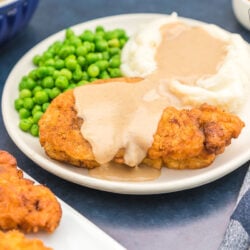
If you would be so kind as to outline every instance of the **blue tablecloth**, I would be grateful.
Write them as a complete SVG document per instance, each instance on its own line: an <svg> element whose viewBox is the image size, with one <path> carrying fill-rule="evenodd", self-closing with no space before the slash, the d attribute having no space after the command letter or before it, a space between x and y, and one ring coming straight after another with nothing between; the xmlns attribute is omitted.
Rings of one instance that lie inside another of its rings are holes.
<svg viewBox="0 0 250 250"><path fill-rule="evenodd" d="M16 157L19 166L38 181L48 186L62 199L89 219L128 249L134 250L147 249L159 249L190 250L199 249L212 250L229 246L227 235L228 231L235 229L229 224L236 220L249 234L249 225L244 225L250 217L241 217L244 206L238 206L235 211L236 204L241 205L241 201L236 201L248 168L247 163L230 174L209 184L189 190L168 194L141 196L120 195L94 190L65 181L47 172L35 164L20 151L8 135L4 126L1 113L0 115L0 148L8 151ZM22 55L43 39L60 30L79 23L95 18L126 13L164 13L168 14L174 11L181 16L192 18L216 24L232 32L240 33L246 41L250 41L250 33L239 25L232 12L231 1L227 0L212 0L208 1L192 0L187 1L183 0L79 0L72 1L68 0L41 0L32 20L27 27L10 41L0 48L0 95L6 79L12 68ZM246 202L249 216L249 193L244 193L243 197ZM222 248L225 249L239 249L240 245L236 245L236 248Z"/></svg>

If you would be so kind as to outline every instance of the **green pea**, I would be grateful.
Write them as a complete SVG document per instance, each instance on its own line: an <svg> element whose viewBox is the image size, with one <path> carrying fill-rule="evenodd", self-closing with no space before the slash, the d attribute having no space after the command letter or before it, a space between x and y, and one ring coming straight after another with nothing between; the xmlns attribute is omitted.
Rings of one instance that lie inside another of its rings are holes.
<svg viewBox="0 0 250 250"><path fill-rule="evenodd" d="M49 102L45 102L47 103L43 103L42 106L42 111L45 112L50 104Z"/></svg>
<svg viewBox="0 0 250 250"><path fill-rule="evenodd" d="M42 111L42 106L37 104L33 107L31 114L32 112L33 117L35 113L38 112Z"/></svg>
<svg viewBox="0 0 250 250"><path fill-rule="evenodd" d="M55 80L60 74L61 76L61 72L59 70L55 70L53 74L53 79Z"/></svg>
<svg viewBox="0 0 250 250"><path fill-rule="evenodd" d="M96 25L95 31L98 32L105 32L105 30L103 26L99 25L97 27Z"/></svg>
<svg viewBox="0 0 250 250"><path fill-rule="evenodd" d="M21 108L19 111L19 116L21 119L26 118L28 118L31 114L32 113L28 110L24 108Z"/></svg>
<svg viewBox="0 0 250 250"><path fill-rule="evenodd" d="M62 69L65 65L63 60L59 58L59 59L56 60L54 66L57 70L58 70Z"/></svg>
<svg viewBox="0 0 250 250"><path fill-rule="evenodd" d="M31 90L27 89L22 89L19 93L19 98L24 98L22 99L29 97L33 96L32 95L32 94Z"/></svg>
<svg viewBox="0 0 250 250"><path fill-rule="evenodd" d="M90 50L90 52L95 52L95 44L93 43L89 44L91 45Z"/></svg>
<svg viewBox="0 0 250 250"><path fill-rule="evenodd" d="M80 38L84 41L92 42L94 39L94 33L90 30L85 30L80 36Z"/></svg>
<svg viewBox="0 0 250 250"><path fill-rule="evenodd" d="M20 81L18 88L20 92L22 89L28 89L27 85L27 81L23 79L22 78L21 83Z"/></svg>
<svg viewBox="0 0 250 250"><path fill-rule="evenodd" d="M105 35L101 32L97 33L96 33L94 38L95 46L97 42L101 41L105 41L104 36Z"/></svg>
<svg viewBox="0 0 250 250"><path fill-rule="evenodd" d="M49 95L50 98L53 99L61 93L61 90L59 88L55 87L52 89L51 90L51 91Z"/></svg>
<svg viewBox="0 0 250 250"><path fill-rule="evenodd" d="M21 119L19 123L19 127L22 131L26 132L29 131L29 130L31 127L33 123L31 119L27 118L25 119Z"/></svg>
<svg viewBox="0 0 250 250"><path fill-rule="evenodd" d="M82 74L82 80L88 81L89 79L89 77L86 71L83 71Z"/></svg>
<svg viewBox="0 0 250 250"><path fill-rule="evenodd" d="M107 31L107 33L106 31L104 36L106 40L110 40L114 38L115 38L116 34L115 33L111 31Z"/></svg>
<svg viewBox="0 0 250 250"><path fill-rule="evenodd" d="M45 61L44 65L46 66L50 66L54 67L55 65L55 60L53 58L49 58L49 59Z"/></svg>
<svg viewBox="0 0 250 250"><path fill-rule="evenodd" d="M102 59L102 54L100 53L89 53L86 57L88 63L91 64L97 61Z"/></svg>
<svg viewBox="0 0 250 250"><path fill-rule="evenodd" d="M127 41L127 39L126 38L123 38L119 39L120 44L120 48L123 48Z"/></svg>
<svg viewBox="0 0 250 250"><path fill-rule="evenodd" d="M51 89L49 88L44 88L43 91L47 93L48 97L50 96Z"/></svg>
<svg viewBox="0 0 250 250"><path fill-rule="evenodd" d="M42 111L38 111L34 113L33 118L34 123L38 123L38 122L43 114L43 112Z"/></svg>
<svg viewBox="0 0 250 250"><path fill-rule="evenodd" d="M75 36L75 34L73 30L69 28L67 29L66 29L65 33L65 37L68 39Z"/></svg>
<svg viewBox="0 0 250 250"><path fill-rule="evenodd" d="M110 76L107 71L102 71L100 75L100 78L103 79L109 79L110 77Z"/></svg>
<svg viewBox="0 0 250 250"><path fill-rule="evenodd" d="M85 41L84 43L83 41L83 46L86 47L87 51L90 52L93 50L93 46L91 42L87 41Z"/></svg>
<svg viewBox="0 0 250 250"><path fill-rule="evenodd" d="M15 99L14 104L15 108L17 111L21 109L23 106L23 99L19 98L17 99Z"/></svg>
<svg viewBox="0 0 250 250"><path fill-rule="evenodd" d="M76 87L77 85L73 83L72 83L70 84L69 84L66 90L72 89Z"/></svg>
<svg viewBox="0 0 250 250"><path fill-rule="evenodd" d="M69 55L66 59L67 61L68 58L72 59L76 59L76 55L74 54Z"/></svg>
<svg viewBox="0 0 250 250"><path fill-rule="evenodd" d="M32 60L34 65L38 66L40 62L42 57L39 55L35 55Z"/></svg>
<svg viewBox="0 0 250 250"><path fill-rule="evenodd" d="M109 51L106 51L102 52L102 58L105 60L109 60L110 56L110 55Z"/></svg>
<svg viewBox="0 0 250 250"><path fill-rule="evenodd" d="M26 109L31 110L33 108L34 104L33 98L29 97L27 97L23 99L23 107Z"/></svg>
<svg viewBox="0 0 250 250"><path fill-rule="evenodd" d="M26 87L31 90L36 86L36 82L32 79L28 77L26 81Z"/></svg>
<svg viewBox="0 0 250 250"><path fill-rule="evenodd" d="M69 82L67 78L68 77L66 77L62 75L58 77L55 82L55 86L62 90L67 88L69 84Z"/></svg>
<svg viewBox="0 0 250 250"><path fill-rule="evenodd" d="M92 77L97 77L99 75L100 71L99 67L97 65L93 64L92 64L88 67L87 71L89 76Z"/></svg>
<svg viewBox="0 0 250 250"><path fill-rule="evenodd" d="M74 54L75 50L74 46L66 45L65 45L60 49L59 53L59 57L63 59L70 55L70 54Z"/></svg>
<svg viewBox="0 0 250 250"><path fill-rule="evenodd" d="M66 58L65 62L65 66L70 70L75 70L78 64L77 63L76 59L70 58Z"/></svg>
<svg viewBox="0 0 250 250"><path fill-rule="evenodd" d="M93 78L90 78L90 82L93 82L99 79L95 77L91 77Z"/></svg>
<svg viewBox="0 0 250 250"><path fill-rule="evenodd" d="M71 37L70 40L70 45L72 45L76 48L80 46L82 43L81 39L77 37Z"/></svg>
<svg viewBox="0 0 250 250"><path fill-rule="evenodd" d="M53 49L54 53L57 54L58 54L59 51L63 45L62 41L55 41L49 48L49 49Z"/></svg>
<svg viewBox="0 0 250 250"><path fill-rule="evenodd" d="M34 99L35 103L40 104L42 104L48 102L49 98L48 94L44 91L42 89L41 91L37 91L34 96Z"/></svg>
<svg viewBox="0 0 250 250"><path fill-rule="evenodd" d="M51 51L45 51L42 56L42 59L45 61L53 57L53 53L52 55Z"/></svg>
<svg viewBox="0 0 250 250"><path fill-rule="evenodd" d="M49 76L53 76L55 69L54 67L48 66L47 65L48 74Z"/></svg>
<svg viewBox="0 0 250 250"><path fill-rule="evenodd" d="M80 86L90 83L88 81L82 80L76 84L78 85L76 86Z"/></svg>
<svg viewBox="0 0 250 250"><path fill-rule="evenodd" d="M109 65L109 62L106 60L101 60L99 61L98 61L95 63L98 67L100 70L101 71L105 70L105 68L106 70Z"/></svg>
<svg viewBox="0 0 250 250"><path fill-rule="evenodd" d="M84 56L78 56L77 61L80 66L83 67L87 64L87 62Z"/></svg>
<svg viewBox="0 0 250 250"><path fill-rule="evenodd" d="M35 93L42 90L43 88L40 86L36 86L36 88L35 86L32 92L34 96L35 94Z"/></svg>
<svg viewBox="0 0 250 250"><path fill-rule="evenodd" d="M118 38L122 38L126 37L126 33L124 29L122 29L118 28L113 31L116 33L116 37Z"/></svg>
<svg viewBox="0 0 250 250"><path fill-rule="evenodd" d="M81 80L82 76L82 72L81 69L76 69L73 73L73 78L76 82L77 81Z"/></svg>
<svg viewBox="0 0 250 250"><path fill-rule="evenodd" d="M119 68L113 68L115 69L109 68L109 73L112 78L119 77L121 77L122 76L121 71Z"/></svg>
<svg viewBox="0 0 250 250"><path fill-rule="evenodd" d="M36 84L35 80L37 80L39 78L37 73L37 69L34 69L30 71L28 75L29 78L33 80L34 80L35 84Z"/></svg>
<svg viewBox="0 0 250 250"><path fill-rule="evenodd" d="M50 71L49 73L49 70L47 66L40 66L37 71L37 74L39 78L42 78L49 75Z"/></svg>
<svg viewBox="0 0 250 250"><path fill-rule="evenodd" d="M61 76L63 76L67 78L69 80L73 79L72 78L72 72L69 70L65 68L64 68L62 69L61 69L60 73L56 79Z"/></svg>
<svg viewBox="0 0 250 250"><path fill-rule="evenodd" d="M79 56L83 56L87 55L88 51L88 50L87 46L81 45L82 46L78 46L76 50L76 54Z"/></svg>
<svg viewBox="0 0 250 250"><path fill-rule="evenodd" d="M54 86L54 80L52 76L49 76L45 77L42 81L42 86L45 88L53 88Z"/></svg>
<svg viewBox="0 0 250 250"><path fill-rule="evenodd" d="M119 48L115 47L113 48L109 48L109 52L110 56L119 55L121 54L121 50Z"/></svg>
<svg viewBox="0 0 250 250"><path fill-rule="evenodd" d="M30 128L29 129L29 130L31 134L32 135L36 137L40 136L39 135L39 126L36 124L32 124Z"/></svg>
<svg viewBox="0 0 250 250"><path fill-rule="evenodd" d="M98 40L96 43L96 50L102 52L100 51L104 51L108 49L108 42L104 40Z"/></svg>
<svg viewBox="0 0 250 250"><path fill-rule="evenodd" d="M113 68L117 68L120 67L121 62L120 57L115 56L111 58L109 62L109 67Z"/></svg>

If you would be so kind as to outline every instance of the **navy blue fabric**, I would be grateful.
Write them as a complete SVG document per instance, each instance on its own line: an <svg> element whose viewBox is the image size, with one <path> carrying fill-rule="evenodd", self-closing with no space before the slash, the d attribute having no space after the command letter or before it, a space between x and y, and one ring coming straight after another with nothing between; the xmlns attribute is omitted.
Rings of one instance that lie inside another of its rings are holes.
<svg viewBox="0 0 250 250"><path fill-rule="evenodd" d="M158 249L191 250L198 249L213 250L217 249L221 242L233 209L246 172L248 168L248 163L224 177L218 180L196 188L168 194L138 196L113 194L84 187L64 180L48 172L37 165L22 152L11 139L5 128L1 112L0 113L0 148L8 151L16 157L20 167L39 182L48 186L58 196L94 223L129 250L145 250ZM70 26L96 18L113 15L131 13L164 13L168 14L175 10L180 16L192 18L219 25L229 31L239 33L245 39L250 42L250 32L242 27L234 17L230 0L212 0L206 1L194 0L92 0L41 0L31 21L26 27L9 41L0 47L0 103L5 82L12 68L22 56L40 41L57 32Z"/></svg>
<svg viewBox="0 0 250 250"><path fill-rule="evenodd" d="M231 219L237 220L242 226L248 234L249 236L250 234L250 188L243 196L240 201L237 207L231 217Z"/></svg>

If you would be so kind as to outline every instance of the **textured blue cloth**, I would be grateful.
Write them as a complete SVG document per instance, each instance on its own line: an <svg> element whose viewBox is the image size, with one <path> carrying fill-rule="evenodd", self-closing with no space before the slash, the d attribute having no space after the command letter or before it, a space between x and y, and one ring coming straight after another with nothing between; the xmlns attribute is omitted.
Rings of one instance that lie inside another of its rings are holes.
<svg viewBox="0 0 250 250"><path fill-rule="evenodd" d="M230 222L228 226L222 243L219 250L246 250L250 249L250 166L246 175L241 189L239 195L235 209L230 219Z"/></svg>
<svg viewBox="0 0 250 250"><path fill-rule="evenodd" d="M249 236L250 234L250 189L248 189L248 190L242 197L231 218L231 219L236 220L239 222L248 234Z"/></svg>

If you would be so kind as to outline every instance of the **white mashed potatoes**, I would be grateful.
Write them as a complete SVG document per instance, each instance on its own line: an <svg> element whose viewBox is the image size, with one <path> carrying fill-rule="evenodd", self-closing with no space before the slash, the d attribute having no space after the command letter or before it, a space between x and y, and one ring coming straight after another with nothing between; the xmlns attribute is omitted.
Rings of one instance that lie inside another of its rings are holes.
<svg viewBox="0 0 250 250"><path fill-rule="evenodd" d="M192 26L199 26L215 37L224 41L228 44L226 56L218 69L216 74L209 76L204 76L197 80L195 84L190 85L181 82L176 79L171 79L168 84L169 91L175 96L181 100L183 106L195 106L203 103L207 103L221 107L228 111L237 113L240 109L246 98L249 92L250 80L250 54L249 45L242 39L240 35L230 33L214 25L195 22L182 19L173 14L173 15L155 20L148 24L134 35L130 39L124 48L122 54L122 63L121 68L124 75L130 77L136 76L145 77L149 75L157 69L157 64L155 57L157 48L161 42L161 33L160 28L164 25L169 23L178 21L185 22Z"/></svg>

